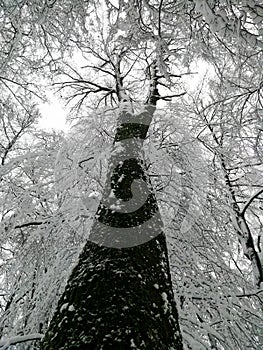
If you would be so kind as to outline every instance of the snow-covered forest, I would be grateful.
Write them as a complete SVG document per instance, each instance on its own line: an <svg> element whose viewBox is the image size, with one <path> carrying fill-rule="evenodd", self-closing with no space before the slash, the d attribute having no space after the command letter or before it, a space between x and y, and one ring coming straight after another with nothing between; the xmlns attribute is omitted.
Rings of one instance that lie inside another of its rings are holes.
<svg viewBox="0 0 263 350"><path fill-rule="evenodd" d="M0 221L0 349L21 350L40 349L41 339L46 333L72 270L78 263L78 257L87 241L104 189L121 102L128 100L136 114L145 104L155 105L143 147L147 172L155 194L163 223L167 243L173 289L183 346L185 350L263 350L263 268L263 69L263 5L261 0L26 0L2 0L0 4L0 181ZM51 93L56 95L68 111L69 132L43 130L37 125L41 117L39 107ZM158 350L162 349L181 350L181 346L150 347L131 338L130 349ZM165 314L171 301L165 292L160 291ZM73 345L64 349L95 349L91 347ZM118 349L107 345L98 349ZM60 349L46 345L45 349Z"/></svg>

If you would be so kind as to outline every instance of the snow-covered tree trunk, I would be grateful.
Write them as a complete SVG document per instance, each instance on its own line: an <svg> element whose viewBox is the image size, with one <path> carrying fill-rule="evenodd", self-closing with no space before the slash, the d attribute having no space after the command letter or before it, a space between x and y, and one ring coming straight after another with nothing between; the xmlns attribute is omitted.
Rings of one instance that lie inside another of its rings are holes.
<svg viewBox="0 0 263 350"><path fill-rule="evenodd" d="M41 350L94 349L149 349L153 350L168 349L179 350L183 349L177 311L172 288L165 235L162 227L162 223L155 196L145 169L142 146L155 110L157 89L154 97L149 99L142 112L136 115L126 101L121 109L112 152L109 162L109 168L104 193L95 217L89 240L86 244L72 273L47 332L41 344Z"/></svg>

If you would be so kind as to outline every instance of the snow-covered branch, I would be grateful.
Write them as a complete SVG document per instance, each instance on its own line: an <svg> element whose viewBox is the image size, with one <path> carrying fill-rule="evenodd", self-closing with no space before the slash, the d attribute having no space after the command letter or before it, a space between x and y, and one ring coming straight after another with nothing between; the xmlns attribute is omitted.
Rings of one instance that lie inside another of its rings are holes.
<svg viewBox="0 0 263 350"><path fill-rule="evenodd" d="M43 335L44 334L37 333L34 333L30 334L22 336L16 336L3 340L0 341L0 350L4 350L8 349L9 346L29 341L38 340L42 339Z"/></svg>
<svg viewBox="0 0 263 350"><path fill-rule="evenodd" d="M229 12L227 8L217 8L215 1L197 0L195 4L197 12L201 13L204 19L209 26L212 32L217 33L221 36L230 38L234 37L246 45L250 45L253 47L257 46L261 48L263 47L263 43L259 35L257 35L251 31L249 31L245 25L246 23L247 12L249 8L247 6L241 7L235 11L236 13L232 12L232 18L228 14ZM259 23L263 19L262 15L257 15L256 13L252 15L254 17L255 23ZM262 12L262 10L259 6L256 8ZM241 14L238 17L237 13Z"/></svg>

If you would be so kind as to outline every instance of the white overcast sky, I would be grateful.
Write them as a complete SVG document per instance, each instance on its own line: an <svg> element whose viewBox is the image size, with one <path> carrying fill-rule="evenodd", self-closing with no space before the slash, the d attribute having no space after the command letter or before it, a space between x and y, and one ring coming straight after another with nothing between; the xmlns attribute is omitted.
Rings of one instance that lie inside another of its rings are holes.
<svg viewBox="0 0 263 350"><path fill-rule="evenodd" d="M43 129L53 129L67 131L70 127L66 124L66 120L67 112L65 108L63 108L62 102L60 102L58 98L51 94L49 97L50 101L49 103L40 104L39 107L40 112L42 116L42 117L39 122L39 127Z"/></svg>

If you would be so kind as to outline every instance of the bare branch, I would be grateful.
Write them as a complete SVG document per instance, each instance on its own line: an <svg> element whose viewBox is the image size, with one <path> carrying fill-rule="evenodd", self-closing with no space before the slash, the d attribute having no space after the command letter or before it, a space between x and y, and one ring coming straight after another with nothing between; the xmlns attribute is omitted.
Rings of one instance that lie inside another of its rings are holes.
<svg viewBox="0 0 263 350"><path fill-rule="evenodd" d="M243 209L241 213L241 214L243 217L246 211L249 207L250 205L253 201L255 199L262 193L263 193L263 189L262 188L256 192L253 196L249 198L247 202L245 204Z"/></svg>
<svg viewBox="0 0 263 350"><path fill-rule="evenodd" d="M13 228L18 229L31 226L38 226L43 224L45 222L40 221L42 222L30 222L19 225L17 225Z"/></svg>

